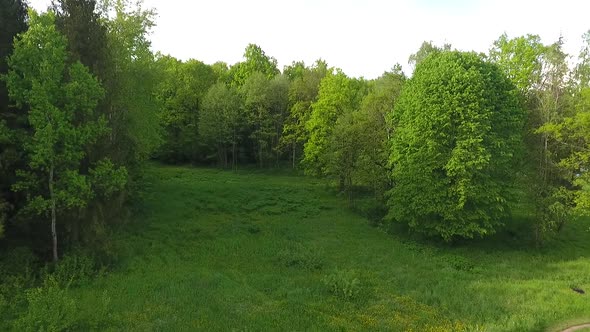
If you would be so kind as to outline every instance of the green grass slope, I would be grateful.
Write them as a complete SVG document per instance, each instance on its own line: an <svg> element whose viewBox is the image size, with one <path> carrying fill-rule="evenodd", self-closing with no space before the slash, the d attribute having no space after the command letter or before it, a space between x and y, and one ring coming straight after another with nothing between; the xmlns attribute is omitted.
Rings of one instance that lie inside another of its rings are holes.
<svg viewBox="0 0 590 332"><path fill-rule="evenodd" d="M254 172L226 172L208 169L153 166L148 171L149 187L139 216L114 238L121 262L113 271L83 286L69 289L81 316L107 306L100 330L162 331L204 330L209 331L353 331L366 330L401 331L542 331L560 323L590 316L590 297L572 292L572 286L590 290L590 243L586 224L570 225L558 240L553 240L542 250L534 249L517 236L500 235L488 240L451 247L410 240L406 236L386 234L346 208L345 202L327 191L323 183L310 178Z"/></svg>

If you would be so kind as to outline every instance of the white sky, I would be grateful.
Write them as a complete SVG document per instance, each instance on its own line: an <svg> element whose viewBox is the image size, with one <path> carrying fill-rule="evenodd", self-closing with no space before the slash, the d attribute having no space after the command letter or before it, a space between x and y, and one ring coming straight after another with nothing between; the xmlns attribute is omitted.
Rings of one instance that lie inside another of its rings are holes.
<svg viewBox="0 0 590 332"><path fill-rule="evenodd" d="M319 58L326 60L330 66L342 68L348 75L375 78L398 63L402 64L407 73L410 69L407 63L408 57L417 50L423 41L432 41L438 44L451 43L454 48L486 52L494 41L505 31L511 37L527 34L539 34L546 43L554 42L562 34L566 40L565 50L576 57L579 52L582 34L590 28L590 0L348 0L145 0L146 7L156 7L158 14L157 25L152 34L153 49L184 60L194 58L210 64L220 60L232 64L241 61L244 50L248 43L258 44L267 54L276 58L281 69L292 61L303 60L309 65ZM44 10L51 0L28 0L36 10Z"/></svg>

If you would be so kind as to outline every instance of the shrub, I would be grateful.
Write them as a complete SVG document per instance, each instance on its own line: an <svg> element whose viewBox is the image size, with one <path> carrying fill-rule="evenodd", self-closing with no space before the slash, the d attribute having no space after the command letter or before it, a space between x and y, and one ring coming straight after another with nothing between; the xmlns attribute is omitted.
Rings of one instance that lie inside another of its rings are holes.
<svg viewBox="0 0 590 332"><path fill-rule="evenodd" d="M30 248L24 247L17 247L7 252L0 257L0 283L5 278L17 275L30 275L39 261Z"/></svg>
<svg viewBox="0 0 590 332"><path fill-rule="evenodd" d="M307 247L299 243L295 245L280 251L278 255L281 262L288 267L297 267L306 270L318 270L322 268L324 263L323 260L323 251L315 246Z"/></svg>
<svg viewBox="0 0 590 332"><path fill-rule="evenodd" d="M350 270L342 271L344 270L338 270L333 273L324 277L323 281L329 292L335 296L345 300L352 300L358 298L360 294L361 288L361 284L359 279L354 271Z"/></svg>
<svg viewBox="0 0 590 332"><path fill-rule="evenodd" d="M475 266L475 264L470 260L462 256L456 255L445 255L447 256L442 256L442 260L444 261L456 270L461 271L469 272L474 270Z"/></svg>
<svg viewBox="0 0 590 332"><path fill-rule="evenodd" d="M62 288L53 276L49 276L44 282L42 287L27 290L25 294L28 304L28 308L25 314L18 319L15 324L15 330L22 331L61 331L75 329L77 321L76 302L67 295L67 288Z"/></svg>
<svg viewBox="0 0 590 332"><path fill-rule="evenodd" d="M96 267L93 259L88 255L81 253L77 253L64 256L55 267L51 275L60 286L67 287L70 285L80 285L89 281L92 276L96 274Z"/></svg>

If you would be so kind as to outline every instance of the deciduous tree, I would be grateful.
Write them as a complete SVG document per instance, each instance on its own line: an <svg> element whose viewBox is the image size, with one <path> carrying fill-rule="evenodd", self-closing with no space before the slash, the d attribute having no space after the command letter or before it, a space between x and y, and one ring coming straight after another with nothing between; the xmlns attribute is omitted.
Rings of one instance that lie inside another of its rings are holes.
<svg viewBox="0 0 590 332"><path fill-rule="evenodd" d="M518 102L515 87L502 73L496 65L485 62L477 54L446 51L431 55L418 64L414 75L406 84L394 111L393 120L394 128L390 158L394 186L390 193L389 206L389 219L409 225L414 230L435 236L439 236L448 241L458 237L469 238L488 235L495 232L508 215L509 188L513 185L514 164L521 148L524 113Z"/></svg>
<svg viewBox="0 0 590 332"><path fill-rule="evenodd" d="M56 30L54 14L50 12L40 15L31 10L29 30L18 37L15 43L14 53L9 59L10 70L6 80L10 97L20 106L26 105L29 109L28 120L32 129L32 137L25 144L28 162L26 168L19 171L21 180L14 186L14 190L27 192L27 209L43 215L50 215L53 244L53 260L58 261L58 248L57 225L58 214L66 210L85 207L93 192L88 179L79 172L80 163L84 156L85 147L107 131L104 119L98 121L80 122L76 121L78 114L85 118L94 111L104 92L99 83L89 72L87 68L78 62L67 66L66 38Z"/></svg>

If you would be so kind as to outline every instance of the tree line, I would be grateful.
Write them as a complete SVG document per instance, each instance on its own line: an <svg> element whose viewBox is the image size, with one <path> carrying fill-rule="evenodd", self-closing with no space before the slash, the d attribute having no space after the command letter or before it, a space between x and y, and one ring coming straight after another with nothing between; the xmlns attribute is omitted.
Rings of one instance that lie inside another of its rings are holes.
<svg viewBox="0 0 590 332"><path fill-rule="evenodd" d="M242 61L232 65L220 62L209 65L195 59L184 61L152 51L149 36L156 12L130 0L55 0L44 14L29 10L24 0L0 0L0 226L5 242L23 240L46 256L47 243L52 243L51 257L58 261L60 246L99 246L108 235L109 224L117 221L140 191L142 167L149 159L178 164L186 163L234 168L244 165L302 168L307 174L332 180L351 202L359 191L369 192L385 212L384 220L408 225L413 230L449 241L491 235L509 220L516 192L522 192L534 204L533 229L539 243L547 232L558 232L569 221L590 213L590 34L584 35L584 44L575 66L568 65L572 57L564 53L562 39L545 45L536 34L513 38L502 34L486 54L453 50L451 45L437 46L427 41L409 59L415 70L409 78L398 64L375 80L351 77L320 59L313 63L295 62L279 70L276 60L257 45L248 44Z"/></svg>

